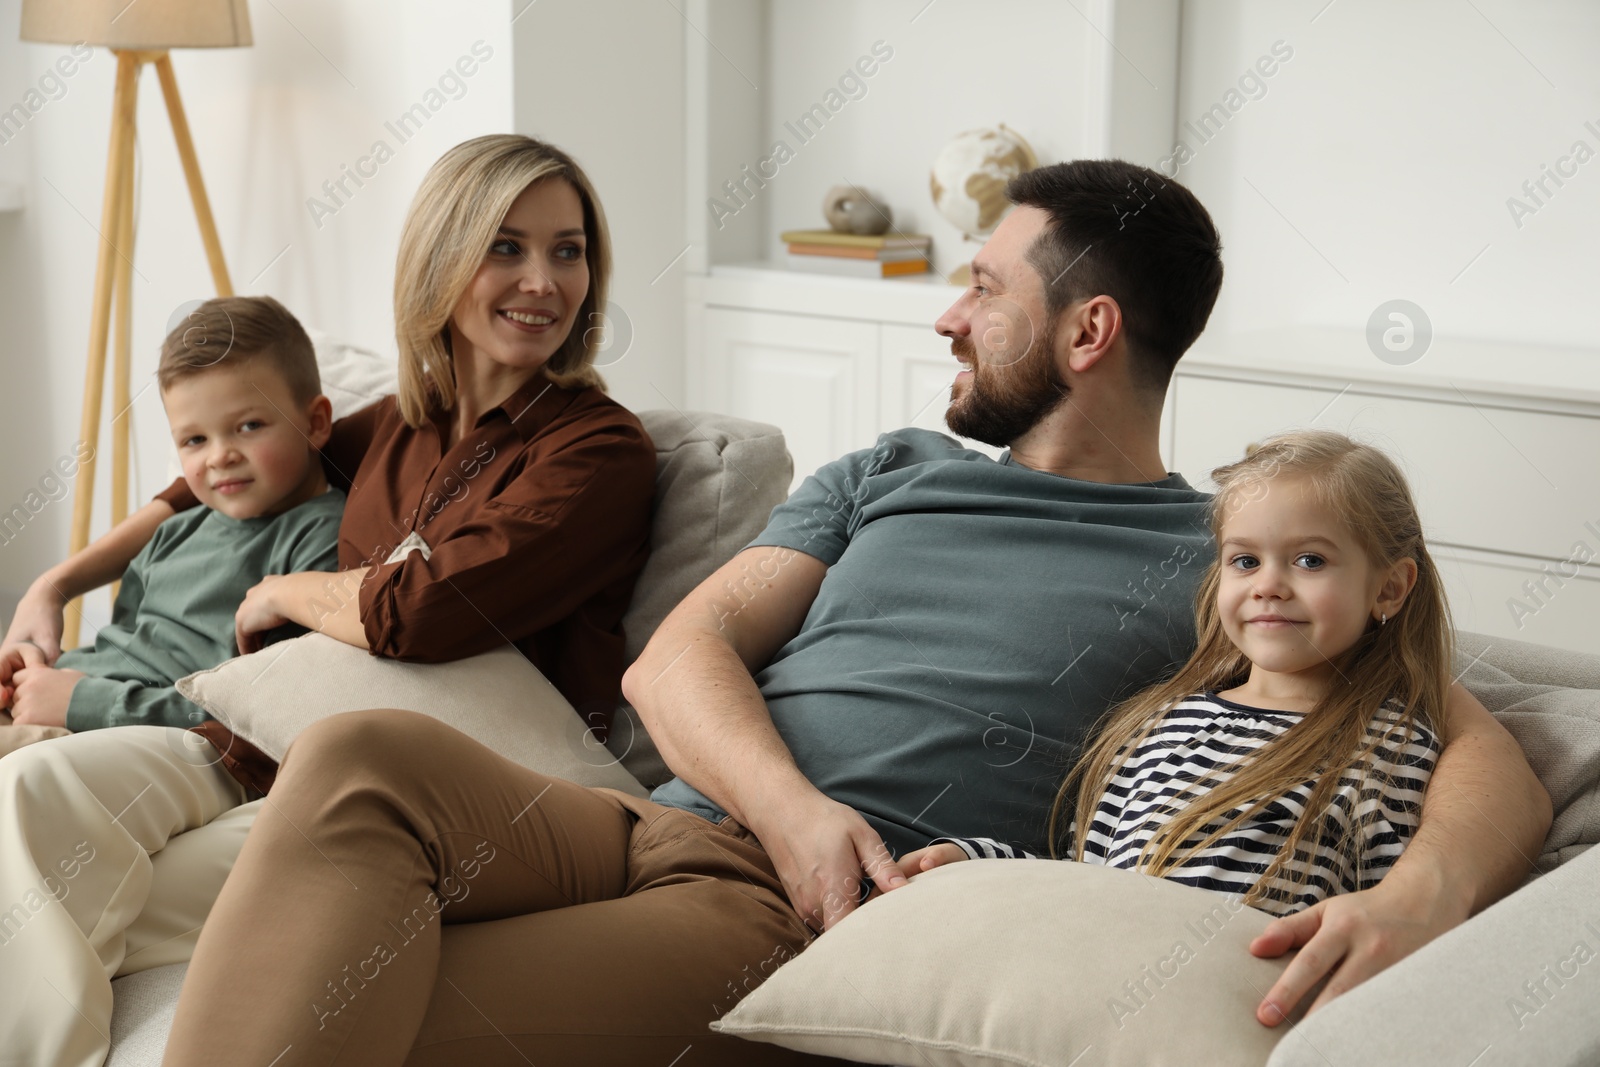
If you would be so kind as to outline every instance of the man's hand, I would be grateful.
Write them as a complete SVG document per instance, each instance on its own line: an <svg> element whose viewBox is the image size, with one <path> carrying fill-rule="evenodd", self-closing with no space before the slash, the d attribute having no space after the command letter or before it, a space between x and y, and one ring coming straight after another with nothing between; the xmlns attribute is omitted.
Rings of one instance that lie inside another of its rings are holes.
<svg viewBox="0 0 1600 1067"><path fill-rule="evenodd" d="M830 928L864 901L863 887L887 892L906 884L906 880L878 833L853 809L813 790L811 795L784 806L783 810L771 809L760 826L750 826L772 860L792 906L808 927L819 933Z"/></svg>
<svg viewBox="0 0 1600 1067"><path fill-rule="evenodd" d="M1468 918L1470 907L1466 901L1442 888L1410 885L1398 866L1375 887L1361 892L1330 897L1300 912L1273 921L1248 947L1254 956L1273 959L1296 947L1300 949L1255 1012L1260 1023L1275 1027L1324 977L1328 981L1307 1011L1312 1012L1390 966Z"/></svg>
<svg viewBox="0 0 1600 1067"><path fill-rule="evenodd" d="M35 582L18 603L10 626L0 647L0 660L4 660L12 652L20 648L31 648L41 654L44 664L54 663L61 653L60 643L64 625L64 610L67 600L54 585L47 581L41 580ZM9 674L0 675L0 685L10 686Z"/></svg>
<svg viewBox="0 0 1600 1067"><path fill-rule="evenodd" d="M68 707L72 690L85 675L79 671L38 665L24 667L13 674L15 685L11 708L13 724L65 727Z"/></svg>
<svg viewBox="0 0 1600 1067"><path fill-rule="evenodd" d="M281 610L277 595L287 576L269 575L248 590L236 613L236 644L241 654L253 653L263 647L260 634L291 621Z"/></svg>

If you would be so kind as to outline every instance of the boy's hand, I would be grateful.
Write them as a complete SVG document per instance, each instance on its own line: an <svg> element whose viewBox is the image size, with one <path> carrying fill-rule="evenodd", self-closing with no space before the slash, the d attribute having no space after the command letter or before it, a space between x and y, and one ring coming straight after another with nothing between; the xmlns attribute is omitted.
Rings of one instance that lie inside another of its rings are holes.
<svg viewBox="0 0 1600 1067"><path fill-rule="evenodd" d="M263 647L262 634L291 621L279 608L275 595L285 576L269 575L248 590L236 613L236 643L241 654L250 654Z"/></svg>
<svg viewBox="0 0 1600 1067"><path fill-rule="evenodd" d="M14 724L65 727L68 707L72 690L85 674L79 671L39 665L25 667L12 675L15 682L11 713Z"/></svg>
<svg viewBox="0 0 1600 1067"><path fill-rule="evenodd" d="M0 659L20 647L31 648L41 654L44 664L53 663L60 656L66 598L50 583L42 579L33 584L18 603L12 622L0 647ZM9 674L0 675L0 684L9 685Z"/></svg>

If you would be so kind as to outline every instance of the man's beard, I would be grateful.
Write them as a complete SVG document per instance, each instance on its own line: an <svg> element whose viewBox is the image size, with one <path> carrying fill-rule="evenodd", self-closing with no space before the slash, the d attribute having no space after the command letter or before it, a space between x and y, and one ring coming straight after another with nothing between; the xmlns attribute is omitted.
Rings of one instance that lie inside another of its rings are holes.
<svg viewBox="0 0 1600 1067"><path fill-rule="evenodd" d="M1008 447L1064 402L1071 390L1058 373L1052 357L1055 328L1052 322L1043 335L1035 339L1023 357L1008 367L981 363L971 337L958 337L952 340L952 353L972 363L973 371L963 396L953 399L946 413L946 423L955 434L997 447Z"/></svg>

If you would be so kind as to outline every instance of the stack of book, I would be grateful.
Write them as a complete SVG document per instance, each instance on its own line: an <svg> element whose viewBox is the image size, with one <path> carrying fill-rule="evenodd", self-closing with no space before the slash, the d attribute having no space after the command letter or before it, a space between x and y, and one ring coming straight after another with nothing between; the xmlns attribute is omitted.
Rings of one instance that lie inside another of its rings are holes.
<svg viewBox="0 0 1600 1067"><path fill-rule="evenodd" d="M891 234L873 236L854 235L827 230L791 230L779 235L787 246L787 265L790 269L875 278L886 278L928 272L931 236Z"/></svg>

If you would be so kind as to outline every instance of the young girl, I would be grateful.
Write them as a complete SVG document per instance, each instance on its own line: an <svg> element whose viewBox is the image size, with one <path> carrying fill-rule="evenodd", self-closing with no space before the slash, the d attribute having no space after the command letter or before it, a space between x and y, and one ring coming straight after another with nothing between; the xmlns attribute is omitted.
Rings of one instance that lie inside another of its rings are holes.
<svg viewBox="0 0 1600 1067"><path fill-rule="evenodd" d="M1371 888L1385 875L1416 828L1424 790L1442 744L1450 629L1444 594L1403 475L1384 453L1335 433L1300 430L1249 448L1244 459L1213 471L1212 528L1219 549L1197 593L1197 650L1177 675L1115 706L1060 790L1051 818L1051 841L1066 839L1069 859L1131 869L1242 897L1244 902L1278 915L1293 913L1333 894ZM901 858L906 875L965 858L1027 857L1027 853L990 839L944 839Z"/></svg>

